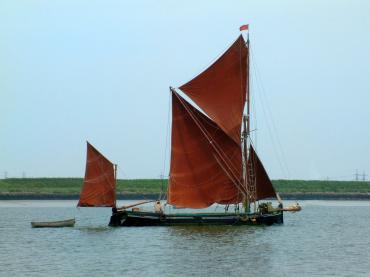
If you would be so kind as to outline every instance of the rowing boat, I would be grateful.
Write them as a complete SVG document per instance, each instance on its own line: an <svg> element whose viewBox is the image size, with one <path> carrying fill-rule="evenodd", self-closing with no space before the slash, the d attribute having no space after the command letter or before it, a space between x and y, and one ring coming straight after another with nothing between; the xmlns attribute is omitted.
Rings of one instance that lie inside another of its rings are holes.
<svg viewBox="0 0 370 277"><path fill-rule="evenodd" d="M73 227L75 224L75 220L74 218L72 219L64 220L60 221L56 221L40 222L31 222L32 229L33 228L43 228L47 227L51 228L64 227Z"/></svg>

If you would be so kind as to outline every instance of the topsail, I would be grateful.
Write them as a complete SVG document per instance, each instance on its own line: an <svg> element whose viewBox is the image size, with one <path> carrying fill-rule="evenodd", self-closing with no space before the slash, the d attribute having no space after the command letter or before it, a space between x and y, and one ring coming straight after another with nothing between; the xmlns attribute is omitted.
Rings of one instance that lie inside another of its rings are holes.
<svg viewBox="0 0 370 277"><path fill-rule="evenodd" d="M247 71L248 66L247 63L248 49L242 35L239 37L224 54L203 72L190 81L178 88L182 91L198 105L221 129L237 143L240 144L240 139L241 125L248 84Z"/></svg>

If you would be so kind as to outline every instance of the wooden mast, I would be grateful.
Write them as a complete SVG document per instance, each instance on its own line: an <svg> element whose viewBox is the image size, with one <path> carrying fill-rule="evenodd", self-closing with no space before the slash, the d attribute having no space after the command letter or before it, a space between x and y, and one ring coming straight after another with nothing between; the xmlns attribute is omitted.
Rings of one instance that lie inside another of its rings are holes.
<svg viewBox="0 0 370 277"><path fill-rule="evenodd" d="M246 97L247 107L247 114L246 119L247 123L246 130L246 140L250 135L250 80L249 75L250 71L249 58L250 45L249 36L249 32L248 30L247 45L248 50L247 55L247 89ZM245 125L245 120L244 123ZM247 156L246 157L247 159Z"/></svg>
<svg viewBox="0 0 370 277"><path fill-rule="evenodd" d="M247 191L247 194L243 202L244 208L245 208L245 212L250 212L250 206L251 196L249 190L249 186L248 181L249 177L248 166L248 140L250 129L250 106L249 85L249 30L246 45L248 49L247 56L247 66L246 70L247 75L246 82L246 97L247 111L247 115L244 114L243 119L243 130L242 134L243 142L243 155L244 175L243 173L244 181L244 185Z"/></svg>
<svg viewBox="0 0 370 277"><path fill-rule="evenodd" d="M247 150L248 152L247 145L247 126L246 128L247 117L245 114L243 117L243 130L242 134L243 144L243 164L244 170L243 175L244 181L244 185L248 193L248 182L247 183L248 178L248 174L247 157ZM245 197L243 200L243 202L244 208L246 213L250 211L250 207L249 192Z"/></svg>
<svg viewBox="0 0 370 277"><path fill-rule="evenodd" d="M256 196L256 187L255 178L253 170L253 165L251 168L248 164L249 157L248 154L248 137L250 141L250 125L251 127L250 118L250 61L250 48L249 31L248 29L247 40L246 44L248 49L247 56L247 79L246 77L247 83L246 89L247 91L246 95L247 109L247 115L244 115L243 120L243 126L244 130L243 134L244 140L243 139L244 145L244 152L243 150L245 165L245 185L248 193L247 197L246 210L250 211L250 204L254 202L254 210L256 210L256 204L255 206Z"/></svg>
<svg viewBox="0 0 370 277"><path fill-rule="evenodd" d="M249 172L248 159L248 139L250 135L250 80L249 75L250 71L249 58L250 43L249 36L249 31L248 29L247 38L247 46L248 50L247 55L247 79L246 77L247 83L247 88L246 86L247 91L246 95L247 109L247 115L245 119L244 120L244 126L245 124L245 120L247 125L246 128L245 145L244 149L245 153L246 169L246 181L245 181L248 194L247 196L248 200L248 211L250 211L250 204L252 200L252 196L249 190L250 190L250 185L252 185L248 183L248 180L251 180L250 176L248 175L252 172Z"/></svg>

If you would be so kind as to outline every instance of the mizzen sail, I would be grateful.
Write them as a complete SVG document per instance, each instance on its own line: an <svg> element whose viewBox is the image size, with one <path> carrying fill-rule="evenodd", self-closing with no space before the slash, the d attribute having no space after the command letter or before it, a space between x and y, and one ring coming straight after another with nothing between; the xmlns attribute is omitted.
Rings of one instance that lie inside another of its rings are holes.
<svg viewBox="0 0 370 277"><path fill-rule="evenodd" d="M179 88L201 108L221 129L237 143L240 143L240 134L243 112L246 98L247 78L247 61L248 49L242 35L239 37L227 51L207 69L190 81Z"/></svg>
<svg viewBox="0 0 370 277"><path fill-rule="evenodd" d="M168 195L168 203L177 206L191 208L205 208L215 203L224 204L239 203L246 192L242 184L242 162L240 145L232 139L219 127L206 116L189 104L179 95L173 91L172 96L172 133L171 162Z"/></svg>
<svg viewBox="0 0 370 277"><path fill-rule="evenodd" d="M83 185L82 190L80 195L80 199L77 206L82 207L115 207L115 202L116 198L115 191L116 184L115 183L115 177L114 164L113 164L88 142L87 143L87 156L85 176Z"/></svg>

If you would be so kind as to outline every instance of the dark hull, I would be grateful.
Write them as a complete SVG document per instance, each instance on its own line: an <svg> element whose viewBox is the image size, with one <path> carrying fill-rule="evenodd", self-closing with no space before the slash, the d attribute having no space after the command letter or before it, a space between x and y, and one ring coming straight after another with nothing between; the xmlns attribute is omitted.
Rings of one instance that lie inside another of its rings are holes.
<svg viewBox="0 0 370 277"><path fill-rule="evenodd" d="M283 224L283 211L263 214L242 214L214 213L192 214L163 214L151 212L118 211L120 212L113 213L110 219L109 226L165 226L188 225L262 225Z"/></svg>

